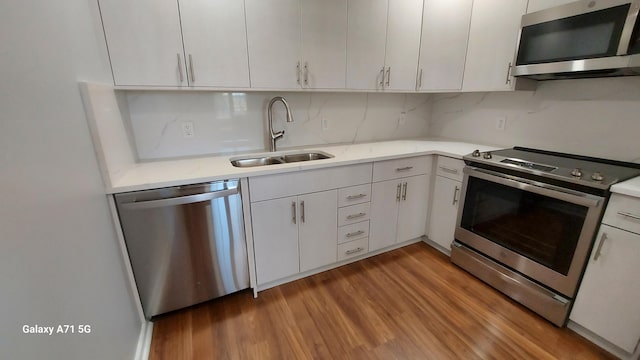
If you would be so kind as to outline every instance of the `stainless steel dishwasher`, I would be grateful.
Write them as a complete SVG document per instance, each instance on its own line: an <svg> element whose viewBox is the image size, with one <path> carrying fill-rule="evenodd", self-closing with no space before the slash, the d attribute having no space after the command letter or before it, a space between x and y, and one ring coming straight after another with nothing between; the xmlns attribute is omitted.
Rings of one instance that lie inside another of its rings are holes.
<svg viewBox="0 0 640 360"><path fill-rule="evenodd" d="M248 263L243 221L242 205L238 179L199 184L118 194L115 199L126 244L143 308L146 318L195 304L249 287Z"/></svg>

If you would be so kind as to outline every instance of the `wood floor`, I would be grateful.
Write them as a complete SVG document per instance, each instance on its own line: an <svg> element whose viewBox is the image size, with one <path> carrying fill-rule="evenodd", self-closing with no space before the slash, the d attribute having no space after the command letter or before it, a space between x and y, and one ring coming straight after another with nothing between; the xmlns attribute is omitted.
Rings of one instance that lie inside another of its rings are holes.
<svg viewBox="0 0 640 360"><path fill-rule="evenodd" d="M559 329L450 263L447 257L423 243L419 243L261 292L256 300L250 291L244 291L185 310L159 317L154 322L150 359L440 359L614 359L610 355L566 328Z"/></svg>

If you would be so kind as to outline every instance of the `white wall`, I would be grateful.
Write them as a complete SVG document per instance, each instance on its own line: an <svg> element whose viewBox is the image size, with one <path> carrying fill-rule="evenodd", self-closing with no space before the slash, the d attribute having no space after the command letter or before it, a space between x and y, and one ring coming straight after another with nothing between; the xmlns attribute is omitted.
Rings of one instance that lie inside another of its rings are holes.
<svg viewBox="0 0 640 360"><path fill-rule="evenodd" d="M0 87L0 359L131 359L134 355L141 324L129 293L104 191L85 117L77 82L83 80L110 82L110 72L97 18L97 2L93 0L72 0L62 1L25 0L0 2L0 66L2 76ZM91 335L30 335L21 333L24 324L30 325L87 324L91 326Z"/></svg>
<svg viewBox="0 0 640 360"><path fill-rule="evenodd" d="M294 123L285 123L282 103L274 104L274 131L285 129L285 136L276 143L279 149L311 145L334 143L348 143L424 137L428 133L427 120L430 110L429 95L419 94L309 93L242 93L196 92L183 93L175 92L127 92L129 114L139 158L145 160L181 156L250 151L264 151L268 148L266 107L273 96L284 96L290 105L294 119ZM182 123L186 121L192 122L195 130L194 138L183 138ZM325 130L322 126L323 118L327 125Z"/></svg>
<svg viewBox="0 0 640 360"><path fill-rule="evenodd" d="M539 82L538 89L534 92L443 94L434 96L428 135L509 147L518 145L627 161L640 162L640 77L623 78L585 79ZM496 131L496 120L503 117L507 119L505 131Z"/></svg>

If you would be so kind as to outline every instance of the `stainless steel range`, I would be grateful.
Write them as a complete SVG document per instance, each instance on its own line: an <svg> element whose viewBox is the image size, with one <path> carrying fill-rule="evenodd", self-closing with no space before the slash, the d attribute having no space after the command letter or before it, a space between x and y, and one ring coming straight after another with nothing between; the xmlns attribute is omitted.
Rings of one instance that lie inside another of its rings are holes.
<svg viewBox="0 0 640 360"><path fill-rule="evenodd" d="M566 322L609 196L609 188L614 183L640 175L640 164L622 162L525 148L515 148L482 153L477 151L464 157L465 165L461 202L451 254L451 261L560 327Z"/></svg>

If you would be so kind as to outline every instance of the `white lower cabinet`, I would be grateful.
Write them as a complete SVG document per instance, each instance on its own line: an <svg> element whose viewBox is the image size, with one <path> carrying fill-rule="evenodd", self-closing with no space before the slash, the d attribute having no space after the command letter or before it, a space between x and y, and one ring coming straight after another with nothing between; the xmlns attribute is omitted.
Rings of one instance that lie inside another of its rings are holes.
<svg viewBox="0 0 640 360"><path fill-rule="evenodd" d="M436 176L434 190L432 208L429 227L429 239L439 245L446 250L449 250L454 238L461 186L461 182L441 176Z"/></svg>
<svg viewBox="0 0 640 360"><path fill-rule="evenodd" d="M640 298L640 280L638 276L640 272L640 235L603 224L601 228L577 296L570 318L574 322L591 331L630 354L633 353L640 339L640 314L638 302Z"/></svg>
<svg viewBox="0 0 640 360"><path fill-rule="evenodd" d="M330 190L316 193L252 203L251 207L257 278L258 284L263 284L335 262L337 249L337 190Z"/></svg>
<svg viewBox="0 0 640 360"><path fill-rule="evenodd" d="M390 246L396 243L413 239L425 235L428 206L429 178L426 174L412 177L389 180L372 184L371 224L370 229L369 250L371 251Z"/></svg>

